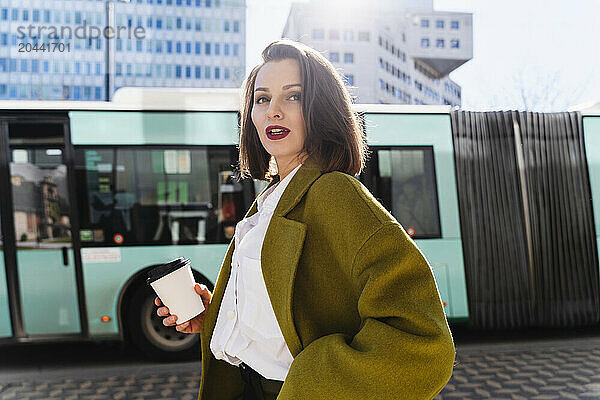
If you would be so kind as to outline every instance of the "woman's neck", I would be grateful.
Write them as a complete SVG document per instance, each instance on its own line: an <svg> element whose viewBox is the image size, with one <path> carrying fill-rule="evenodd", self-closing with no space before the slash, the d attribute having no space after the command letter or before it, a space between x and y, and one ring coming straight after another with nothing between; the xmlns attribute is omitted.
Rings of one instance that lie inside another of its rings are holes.
<svg viewBox="0 0 600 400"><path fill-rule="evenodd" d="M279 178L280 176L280 181L284 179L293 170L299 165L305 161L306 156L296 156L292 158L287 160L281 160L275 159L277 166L278 172Z"/></svg>

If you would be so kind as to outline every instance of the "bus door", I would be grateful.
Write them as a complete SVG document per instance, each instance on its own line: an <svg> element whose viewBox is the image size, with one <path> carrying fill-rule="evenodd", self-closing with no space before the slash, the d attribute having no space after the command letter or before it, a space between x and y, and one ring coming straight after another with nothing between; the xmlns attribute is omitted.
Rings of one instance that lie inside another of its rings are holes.
<svg viewBox="0 0 600 400"><path fill-rule="evenodd" d="M2 120L3 154L4 170L9 172L0 176L0 187L5 188L0 195L9 215L3 215L4 247L6 270L13 333L15 337L28 337L79 334L83 333L80 313L83 309L79 296L77 281L78 277L75 254L79 263L78 247L79 241L74 239L74 230L72 226L72 217L75 213L71 206L73 195L71 182L72 172L68 166L72 164L70 148L65 142L67 128L67 119L47 120L23 120L15 118Z"/></svg>

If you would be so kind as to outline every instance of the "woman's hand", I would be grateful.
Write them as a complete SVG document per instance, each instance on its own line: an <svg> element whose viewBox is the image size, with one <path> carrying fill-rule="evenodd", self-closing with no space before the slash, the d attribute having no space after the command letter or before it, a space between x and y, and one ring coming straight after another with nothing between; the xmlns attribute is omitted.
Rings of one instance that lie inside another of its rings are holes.
<svg viewBox="0 0 600 400"><path fill-rule="evenodd" d="M164 318L162 323L166 326L172 326L176 325L176 330L183 333L200 333L201 326L210 302L212 294L205 285L201 285L196 283L194 287L196 292L202 299L205 309L202 313L188 321L181 324L176 324L177 319L177 315L171 315L168 308L166 306L160 307L163 304L157 296L154 303L160 308L157 309L157 315Z"/></svg>

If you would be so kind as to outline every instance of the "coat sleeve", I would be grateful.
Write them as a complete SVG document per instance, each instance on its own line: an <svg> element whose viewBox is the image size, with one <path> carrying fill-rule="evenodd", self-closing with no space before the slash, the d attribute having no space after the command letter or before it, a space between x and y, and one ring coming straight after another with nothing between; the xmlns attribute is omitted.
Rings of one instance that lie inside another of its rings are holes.
<svg viewBox="0 0 600 400"><path fill-rule="evenodd" d="M279 400L302 399L349 399L366 398L389 399L432 399L442 390L452 374L455 352L453 341L443 310L433 275L427 261L397 221L389 221L381 225L363 244L355 256L352 268L352 275L359 293L357 306L361 320L361 326L354 336L337 333L323 336L306 345L294 360L278 397Z"/></svg>

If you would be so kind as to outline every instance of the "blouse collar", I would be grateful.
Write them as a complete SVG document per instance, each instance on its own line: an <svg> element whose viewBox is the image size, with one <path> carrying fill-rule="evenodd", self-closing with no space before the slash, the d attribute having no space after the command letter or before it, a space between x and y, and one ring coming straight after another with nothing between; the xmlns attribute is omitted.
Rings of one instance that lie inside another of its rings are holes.
<svg viewBox="0 0 600 400"><path fill-rule="evenodd" d="M257 200L257 208L258 212L265 211L269 212L273 212L287 186L297 171L303 164L300 164L292 170L285 178L274 185L264 192Z"/></svg>

